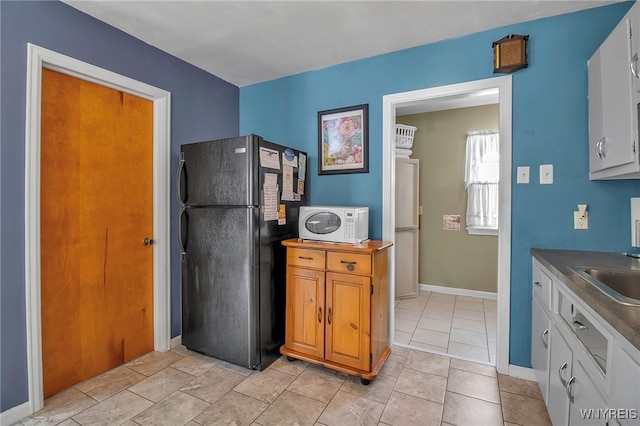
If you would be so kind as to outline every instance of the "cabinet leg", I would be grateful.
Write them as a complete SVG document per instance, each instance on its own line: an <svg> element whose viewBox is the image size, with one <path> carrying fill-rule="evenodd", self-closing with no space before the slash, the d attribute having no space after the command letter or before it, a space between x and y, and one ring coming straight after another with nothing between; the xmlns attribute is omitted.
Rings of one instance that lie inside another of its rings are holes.
<svg viewBox="0 0 640 426"><path fill-rule="evenodd" d="M361 378L361 383L364 385L368 385L370 384L370 380L369 379Z"/></svg>
<svg viewBox="0 0 640 426"><path fill-rule="evenodd" d="M296 360L297 359L290 356L288 356L286 357L289 362L292 362Z"/></svg>

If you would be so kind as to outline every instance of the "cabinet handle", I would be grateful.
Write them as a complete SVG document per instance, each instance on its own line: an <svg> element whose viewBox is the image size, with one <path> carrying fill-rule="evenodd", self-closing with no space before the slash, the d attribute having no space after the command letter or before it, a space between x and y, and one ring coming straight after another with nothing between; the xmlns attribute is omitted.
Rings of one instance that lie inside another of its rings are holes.
<svg viewBox="0 0 640 426"><path fill-rule="evenodd" d="M358 262L352 261L347 261L341 260L340 262L347 265L346 267L348 271L354 271L355 267L353 266Z"/></svg>
<svg viewBox="0 0 640 426"><path fill-rule="evenodd" d="M318 310L318 322L321 323L322 315L322 307L319 307Z"/></svg>
<svg viewBox="0 0 640 426"><path fill-rule="evenodd" d="M633 56L630 62L630 69L632 73L636 78L640 78L640 74L638 72L637 67L638 57L638 53L636 52Z"/></svg>
<svg viewBox="0 0 640 426"><path fill-rule="evenodd" d="M298 259L309 260L313 260L313 258L311 257L297 256L300 258Z"/></svg>
<svg viewBox="0 0 640 426"><path fill-rule="evenodd" d="M607 138L603 137L596 143L596 147L595 148L597 156L602 159L602 158L606 158L606 153L604 150L604 144L606 143L606 139Z"/></svg>
<svg viewBox="0 0 640 426"><path fill-rule="evenodd" d="M535 285L539 287L540 287L542 286L540 282L539 281L535 281L534 284Z"/></svg>
<svg viewBox="0 0 640 426"><path fill-rule="evenodd" d="M332 310L330 306L328 309L328 314L327 321L328 325L331 325L331 320Z"/></svg>
<svg viewBox="0 0 640 426"><path fill-rule="evenodd" d="M575 381L576 377L574 376L572 376L567 382L565 387L566 393L571 403L575 402L574 401L574 398L572 394L572 386Z"/></svg>
<svg viewBox="0 0 640 426"><path fill-rule="evenodd" d="M548 346L548 341L544 339L548 334L549 333L549 329L545 329L541 334L541 340L545 348L549 347Z"/></svg>
<svg viewBox="0 0 640 426"><path fill-rule="evenodd" d="M567 383L567 382L563 377L563 370L564 370L568 367L568 363L566 362L564 362L560 367L558 371L558 373L559 379L562 385L562 386L566 387Z"/></svg>
<svg viewBox="0 0 640 426"><path fill-rule="evenodd" d="M574 318L572 318L572 323L573 327L577 330L583 330L588 329L588 327L584 325L578 320Z"/></svg>

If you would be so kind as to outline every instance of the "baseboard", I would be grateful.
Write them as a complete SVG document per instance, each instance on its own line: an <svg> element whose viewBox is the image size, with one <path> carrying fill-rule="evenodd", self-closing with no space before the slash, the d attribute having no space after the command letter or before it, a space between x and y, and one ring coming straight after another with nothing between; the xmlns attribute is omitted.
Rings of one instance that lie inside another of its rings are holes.
<svg viewBox="0 0 640 426"><path fill-rule="evenodd" d="M181 335L178 335L170 340L170 348L172 349L178 346L182 345L181 340Z"/></svg>
<svg viewBox="0 0 640 426"><path fill-rule="evenodd" d="M476 297L491 299L497 300L497 293L487 292L475 290L455 288L449 287L426 284L418 284L419 290L458 295Z"/></svg>
<svg viewBox="0 0 640 426"><path fill-rule="evenodd" d="M533 369L519 366L515 365L509 364L509 370L508 375L514 377L527 380L537 381L535 374Z"/></svg>
<svg viewBox="0 0 640 426"><path fill-rule="evenodd" d="M26 402L20 405L19 405L0 413L0 426L6 426L13 425L20 422L20 420L30 415L30 406L29 402Z"/></svg>

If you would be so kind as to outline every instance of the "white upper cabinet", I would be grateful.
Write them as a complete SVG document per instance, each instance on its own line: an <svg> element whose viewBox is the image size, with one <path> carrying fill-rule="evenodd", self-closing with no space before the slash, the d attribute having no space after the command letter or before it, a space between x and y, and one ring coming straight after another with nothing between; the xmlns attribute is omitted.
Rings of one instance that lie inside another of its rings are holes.
<svg viewBox="0 0 640 426"><path fill-rule="evenodd" d="M640 4L636 3L594 54L588 62L589 120L589 145L590 179L621 179L640 178L640 159L638 145L638 104L640 100L640 67L638 56L640 42L636 33L640 33Z"/></svg>

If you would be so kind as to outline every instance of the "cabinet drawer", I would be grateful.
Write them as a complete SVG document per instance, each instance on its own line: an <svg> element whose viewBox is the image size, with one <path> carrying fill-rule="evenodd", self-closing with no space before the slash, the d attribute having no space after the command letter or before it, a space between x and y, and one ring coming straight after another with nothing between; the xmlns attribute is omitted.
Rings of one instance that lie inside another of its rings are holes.
<svg viewBox="0 0 640 426"><path fill-rule="evenodd" d="M552 280L539 266L534 263L533 268L533 275L532 280L533 294L541 303L543 307L547 310L551 310L551 298Z"/></svg>
<svg viewBox="0 0 640 426"><path fill-rule="evenodd" d="M347 253L329 252L327 256L327 270L346 273L364 274L369 275L371 274L371 255L361 254Z"/></svg>
<svg viewBox="0 0 640 426"><path fill-rule="evenodd" d="M325 259L326 253L325 251L294 248L288 248L287 253L287 261L288 265L306 267L320 269L325 269Z"/></svg>

